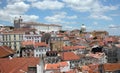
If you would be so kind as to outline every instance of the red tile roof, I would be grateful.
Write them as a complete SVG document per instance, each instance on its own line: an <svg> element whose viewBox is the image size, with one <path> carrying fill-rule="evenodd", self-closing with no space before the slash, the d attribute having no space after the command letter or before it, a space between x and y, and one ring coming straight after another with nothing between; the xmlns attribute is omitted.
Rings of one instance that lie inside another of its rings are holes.
<svg viewBox="0 0 120 73"><path fill-rule="evenodd" d="M106 72L107 71L113 71L120 70L120 63L107 63L103 65Z"/></svg>
<svg viewBox="0 0 120 73"><path fill-rule="evenodd" d="M3 57L5 57L15 53L16 52L7 46L0 46L0 58Z"/></svg>
<svg viewBox="0 0 120 73"><path fill-rule="evenodd" d="M2 33L7 34L25 34L27 32L35 31L37 29L27 28L17 28L15 29L10 31L4 32Z"/></svg>
<svg viewBox="0 0 120 73"><path fill-rule="evenodd" d="M91 64L87 66L82 66L82 72L87 71L89 72L87 73L99 73L99 72L98 68L99 64Z"/></svg>
<svg viewBox="0 0 120 73"><path fill-rule="evenodd" d="M23 41L21 42L22 46L34 45L32 46L36 47L39 46L43 46L47 47L48 45L44 42L40 42L28 41Z"/></svg>
<svg viewBox="0 0 120 73"><path fill-rule="evenodd" d="M113 41L111 42L117 42L119 40L117 38L113 37L108 37L104 39L104 41L109 42Z"/></svg>
<svg viewBox="0 0 120 73"><path fill-rule="evenodd" d="M0 72L3 73L24 73L21 71L25 71L25 72L29 70L27 70L29 66L34 66L35 67L38 63L39 65L40 59L38 58L15 58L11 59L7 58L3 58L5 59L0 59Z"/></svg>
<svg viewBox="0 0 120 73"><path fill-rule="evenodd" d="M45 66L45 70L53 70L60 69L60 67L64 67L68 65L68 63L66 62L58 62L60 63L50 64L46 64Z"/></svg>
<svg viewBox="0 0 120 73"><path fill-rule="evenodd" d="M34 43L34 41L22 41L21 44L23 46L33 45Z"/></svg>
<svg viewBox="0 0 120 73"><path fill-rule="evenodd" d="M63 50L72 50L81 49L85 49L87 47L83 46L65 46L64 45Z"/></svg>
<svg viewBox="0 0 120 73"><path fill-rule="evenodd" d="M72 52L63 52L65 53L61 53L61 55L62 59L66 61L71 60L77 60L81 58L77 55L76 55Z"/></svg>
<svg viewBox="0 0 120 73"><path fill-rule="evenodd" d="M64 73L76 73L76 72L75 68L74 70L71 70Z"/></svg>
<svg viewBox="0 0 120 73"><path fill-rule="evenodd" d="M35 42L34 45L35 47L39 46L43 46L47 47L48 45L44 42Z"/></svg>

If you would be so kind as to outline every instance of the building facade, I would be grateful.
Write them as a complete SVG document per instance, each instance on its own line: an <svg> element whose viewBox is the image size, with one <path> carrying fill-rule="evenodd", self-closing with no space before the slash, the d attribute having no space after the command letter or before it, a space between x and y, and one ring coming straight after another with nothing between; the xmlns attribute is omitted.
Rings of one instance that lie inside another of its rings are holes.
<svg viewBox="0 0 120 73"><path fill-rule="evenodd" d="M1 40L2 45L6 45L10 47L17 52L18 51L20 50L20 42L22 41L23 37L23 33L21 32L22 33L18 32L20 33L3 33L1 34L2 38L2 42Z"/></svg>
<svg viewBox="0 0 120 73"><path fill-rule="evenodd" d="M20 24L22 28L23 27L27 27L34 28L38 31L38 33L42 31L43 32L50 32L55 31L53 32L58 31L62 29L62 26L53 24L46 24L34 22L24 22Z"/></svg>
<svg viewBox="0 0 120 73"><path fill-rule="evenodd" d="M41 42L41 37L43 37L39 34L31 33L27 34L24 34L23 36L23 40L26 41L32 41L37 42Z"/></svg>
<svg viewBox="0 0 120 73"><path fill-rule="evenodd" d="M41 57L45 56L47 51L50 51L50 47L40 46L39 46L35 48L34 51L34 57Z"/></svg>

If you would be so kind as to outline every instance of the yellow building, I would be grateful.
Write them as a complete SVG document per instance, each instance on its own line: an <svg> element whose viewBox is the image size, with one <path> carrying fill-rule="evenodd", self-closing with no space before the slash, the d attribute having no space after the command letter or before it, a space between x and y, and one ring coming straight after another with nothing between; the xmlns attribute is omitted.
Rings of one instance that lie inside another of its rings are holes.
<svg viewBox="0 0 120 73"><path fill-rule="evenodd" d="M28 28L23 29L25 28L21 28L19 29L15 29L10 31L4 32L1 33L1 38L2 40L1 41L2 45L6 45L10 47L17 52L21 51L20 50L21 45L21 41L23 41L23 35L24 35L32 30L30 29L26 29Z"/></svg>
<svg viewBox="0 0 120 73"><path fill-rule="evenodd" d="M96 37L104 38L104 37L109 35L110 34L106 31L93 31L92 34L95 38Z"/></svg>
<svg viewBox="0 0 120 73"><path fill-rule="evenodd" d="M51 37L51 50L54 51L61 51L63 46L64 46L64 42L62 37L56 37L58 36L54 37Z"/></svg>
<svg viewBox="0 0 120 73"><path fill-rule="evenodd" d="M22 32L17 32L19 31L15 32L11 31L13 32L5 32L1 34L2 36L2 41L1 41L3 45L6 45L10 47L17 52L18 51L20 50L20 42L22 41L22 37L24 33Z"/></svg>
<svg viewBox="0 0 120 73"><path fill-rule="evenodd" d="M64 46L64 42L62 41L53 41L52 44L52 50L55 51L61 51L63 46Z"/></svg>

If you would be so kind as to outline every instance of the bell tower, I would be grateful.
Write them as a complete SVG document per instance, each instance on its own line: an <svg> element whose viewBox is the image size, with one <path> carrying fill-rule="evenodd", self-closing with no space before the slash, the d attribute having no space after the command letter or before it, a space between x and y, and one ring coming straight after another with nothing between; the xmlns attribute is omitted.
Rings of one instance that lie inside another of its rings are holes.
<svg viewBox="0 0 120 73"><path fill-rule="evenodd" d="M20 25L23 20L21 17L21 15L19 18L15 17L14 22L14 27L16 28L20 28Z"/></svg>

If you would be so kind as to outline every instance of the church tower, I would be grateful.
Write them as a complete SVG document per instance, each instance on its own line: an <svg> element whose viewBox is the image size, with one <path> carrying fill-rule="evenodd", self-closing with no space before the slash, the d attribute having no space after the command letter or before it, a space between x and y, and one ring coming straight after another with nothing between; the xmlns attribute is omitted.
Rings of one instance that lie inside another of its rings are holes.
<svg viewBox="0 0 120 73"><path fill-rule="evenodd" d="M14 27L16 28L20 28L20 25L23 20L21 17L21 15L19 18L15 17L14 22Z"/></svg>

